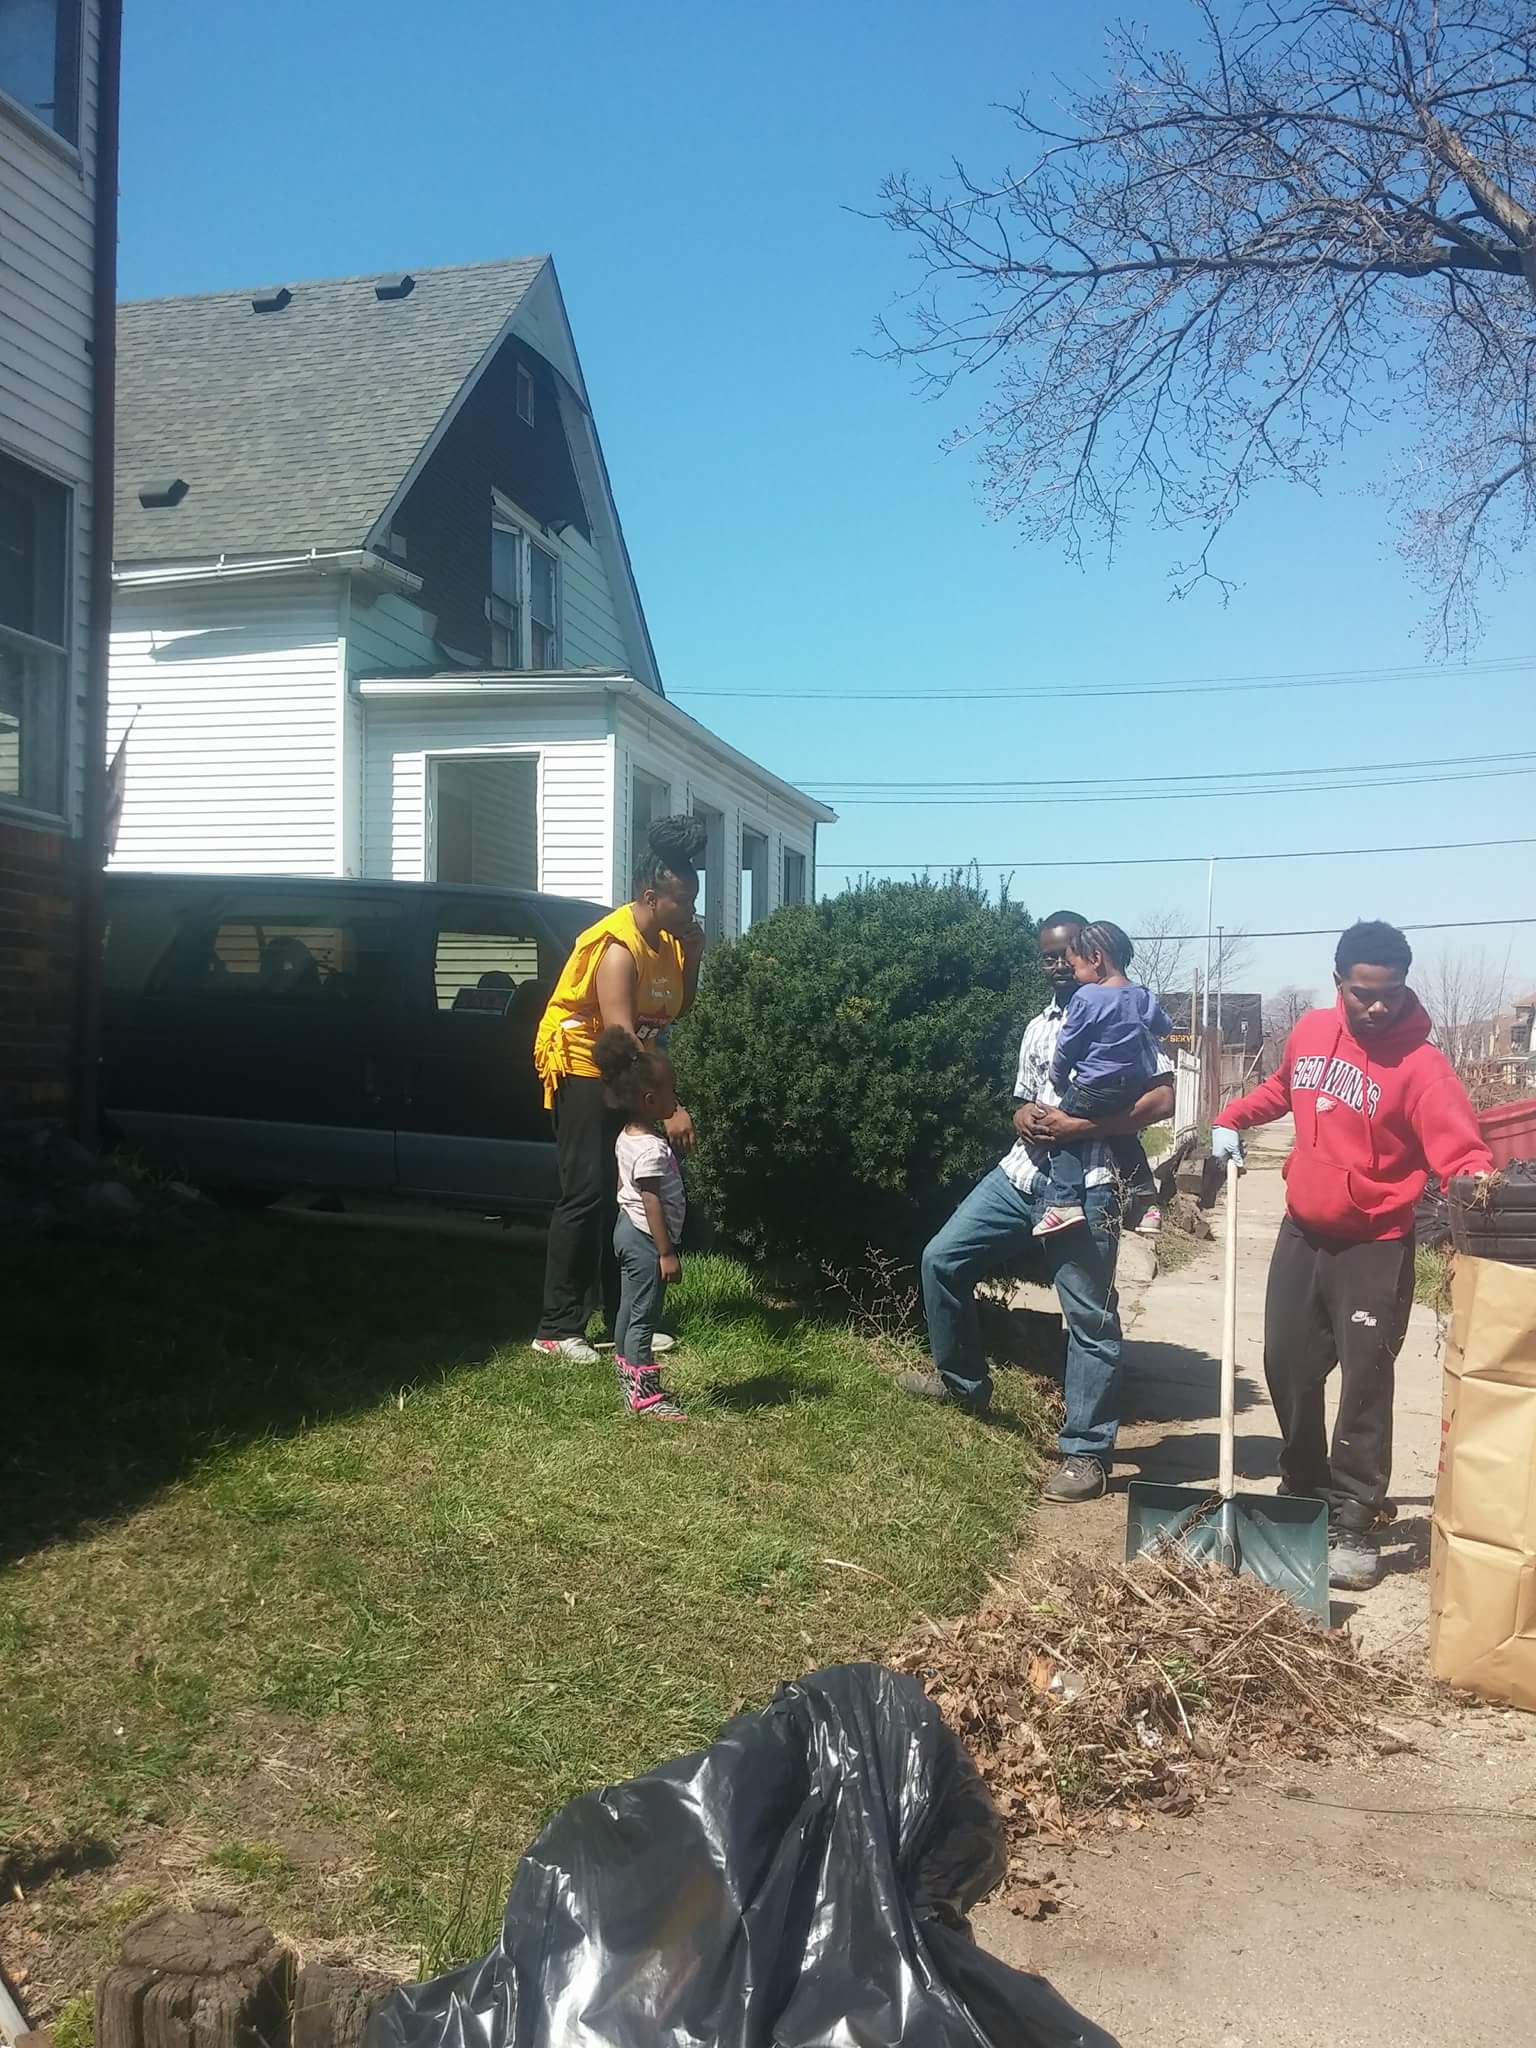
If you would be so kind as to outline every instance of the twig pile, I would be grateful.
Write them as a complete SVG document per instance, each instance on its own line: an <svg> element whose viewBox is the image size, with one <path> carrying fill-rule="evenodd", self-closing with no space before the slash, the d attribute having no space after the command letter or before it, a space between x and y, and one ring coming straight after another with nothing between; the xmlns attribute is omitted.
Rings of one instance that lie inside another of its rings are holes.
<svg viewBox="0 0 1536 2048"><path fill-rule="evenodd" d="M1376 1711L1408 1691L1402 1676L1362 1660L1347 1637L1316 1628L1286 1597L1253 1581L1186 1563L1147 1558L1125 1566L1053 1556L1024 1564L977 1613L950 1624L929 1623L890 1654L893 1667L917 1675L974 1758L996 1799L1014 1843L1073 1840L1091 1823L1140 1827L1146 1809L1185 1814L1221 1784L1230 1763L1281 1757L1313 1759L1348 1749L1402 1749L1402 1740L1375 1725Z"/></svg>

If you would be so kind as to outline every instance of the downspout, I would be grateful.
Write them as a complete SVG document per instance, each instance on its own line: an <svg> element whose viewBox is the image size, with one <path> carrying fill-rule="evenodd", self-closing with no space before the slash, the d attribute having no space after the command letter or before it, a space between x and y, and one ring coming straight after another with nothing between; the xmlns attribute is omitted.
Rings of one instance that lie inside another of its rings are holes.
<svg viewBox="0 0 1536 2048"><path fill-rule="evenodd" d="M112 587L115 423L115 316L116 312L122 0L101 0L94 188L92 437L90 623L87 656L79 975L77 979L75 1129L88 1145L98 1141L104 891L107 725Z"/></svg>

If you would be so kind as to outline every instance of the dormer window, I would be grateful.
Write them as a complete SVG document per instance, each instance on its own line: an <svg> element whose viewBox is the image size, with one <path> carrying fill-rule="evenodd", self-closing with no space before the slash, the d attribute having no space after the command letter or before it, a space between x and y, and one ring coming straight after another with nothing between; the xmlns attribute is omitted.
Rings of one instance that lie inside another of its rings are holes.
<svg viewBox="0 0 1536 2048"><path fill-rule="evenodd" d="M22 4L0 4L0 95L18 105L71 145L78 144L82 34L82 0L22 0Z"/></svg>
<svg viewBox="0 0 1536 2048"><path fill-rule="evenodd" d="M493 525L491 545L491 591L487 607L491 628L491 661L494 668L548 670L560 667L558 641L559 557L498 509Z"/></svg>
<svg viewBox="0 0 1536 2048"><path fill-rule="evenodd" d="M516 370L516 411L518 419L531 428L535 423L535 388L533 376L523 364L518 364Z"/></svg>

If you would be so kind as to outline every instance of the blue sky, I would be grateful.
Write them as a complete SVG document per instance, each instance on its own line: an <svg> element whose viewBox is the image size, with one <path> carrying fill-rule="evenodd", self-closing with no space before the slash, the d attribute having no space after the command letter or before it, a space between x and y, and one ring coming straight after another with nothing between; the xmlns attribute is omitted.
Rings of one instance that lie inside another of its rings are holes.
<svg viewBox="0 0 1536 2048"><path fill-rule="evenodd" d="M1108 5L1055 16L996 0L775 5L468 0L208 7L203 0L128 0L124 76L121 283L135 297L552 251L556 257L668 692L728 739L795 781L1003 778L1200 772L1480 754L1521 747L1533 728L1536 674L1455 680L1438 673L1387 686L1099 703L945 702L957 690L1418 665L1423 597L1400 567L1368 450L1331 474L1323 497L1275 487L1256 498L1224 550L1236 595L1169 601L1176 538L1135 533L1114 565L1077 569L985 517L971 458L940 446L983 396L975 387L937 406L868 354L874 321L912 276L903 246L857 213L891 169L941 177L954 154L986 170L1019 153L999 100L1097 67ZM1179 866L1074 873L1073 860L1484 838L1522 830L1536 776L1418 788L1148 804L846 808L821 842L823 887L842 880L832 863L1018 862L1014 891L1038 911L1063 900L1126 925L1164 905L1202 924L1204 872ZM1337 926L1362 913L1407 921L1529 914L1535 848L1246 866L1220 872L1218 918L1231 927ZM1325 982L1325 942L1273 940L1255 946L1249 986ZM1533 609L1528 581L1490 599L1481 657L1526 656ZM773 702L772 689L927 691L931 702ZM1536 925L1512 934L1511 979L1536 982ZM1152 17L1180 34L1186 11L1161 0ZM1502 963L1511 934L1473 935Z"/></svg>

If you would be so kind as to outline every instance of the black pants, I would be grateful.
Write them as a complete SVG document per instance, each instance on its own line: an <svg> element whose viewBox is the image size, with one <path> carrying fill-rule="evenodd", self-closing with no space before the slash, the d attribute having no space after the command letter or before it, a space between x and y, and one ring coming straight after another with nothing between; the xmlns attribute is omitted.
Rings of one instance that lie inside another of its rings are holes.
<svg viewBox="0 0 1536 2048"><path fill-rule="evenodd" d="M618 1213L616 1141L623 1126L622 1114L608 1106L604 1083L596 1077L566 1076L556 1092L553 1116L561 1191L549 1227L541 1337L560 1339L583 1335L595 1298L601 1299L607 1329L612 1332L618 1312L619 1272L613 1249L613 1228Z"/></svg>
<svg viewBox="0 0 1536 2048"><path fill-rule="evenodd" d="M1406 1332L1414 1285L1413 1238L1354 1243L1320 1237L1302 1228L1288 1215L1282 1222L1269 1272L1265 1326L1265 1373L1283 1438L1281 1478L1289 1493L1324 1499L1339 1526L1357 1531L1370 1527L1386 1498L1391 1472L1395 1362ZM1340 1400L1330 1453L1325 1427L1324 1386L1336 1364L1341 1370Z"/></svg>

